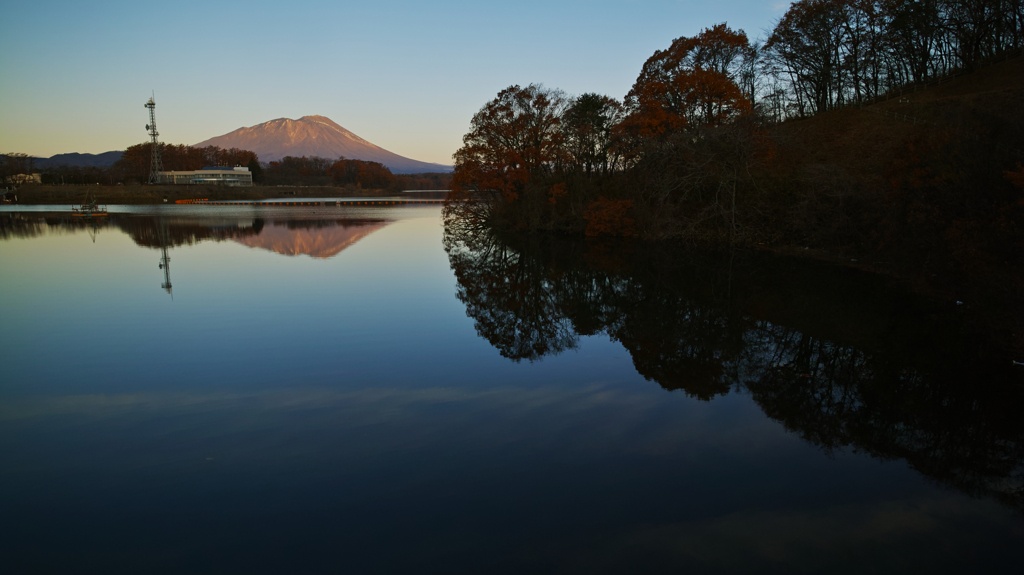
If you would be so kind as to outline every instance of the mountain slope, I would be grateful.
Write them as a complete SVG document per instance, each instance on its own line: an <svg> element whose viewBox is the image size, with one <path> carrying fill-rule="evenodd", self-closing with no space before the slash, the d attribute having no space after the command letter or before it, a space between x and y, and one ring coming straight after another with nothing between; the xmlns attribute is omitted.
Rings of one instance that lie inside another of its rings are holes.
<svg viewBox="0 0 1024 575"><path fill-rule="evenodd" d="M112 165L123 156L123 151L111 151L99 154L75 153L58 154L48 158L36 158L34 164L36 168L45 168L62 166L79 167L100 167L104 168Z"/></svg>
<svg viewBox="0 0 1024 575"><path fill-rule="evenodd" d="M451 172L451 166L422 162L395 154L359 137L326 117L311 115L296 120L281 118L250 127L244 128L195 144L196 147L213 146L251 150L256 153L261 161L275 161L287 156L317 156L329 159L344 158L380 162L396 173Z"/></svg>

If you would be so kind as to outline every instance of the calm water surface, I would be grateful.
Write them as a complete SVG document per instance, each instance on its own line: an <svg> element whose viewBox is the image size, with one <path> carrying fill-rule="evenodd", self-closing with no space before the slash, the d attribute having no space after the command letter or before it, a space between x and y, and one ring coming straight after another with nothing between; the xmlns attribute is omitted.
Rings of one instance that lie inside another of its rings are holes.
<svg viewBox="0 0 1024 575"><path fill-rule="evenodd" d="M358 208L157 207L112 207L110 220L93 225L42 212L0 212L0 561L9 573L360 572L443 573L604 572L1014 572L1024 555L1024 427L1021 373L973 323L965 306L913 298L884 281L858 272L749 254L711 255L632 245L446 235L436 207Z"/></svg>

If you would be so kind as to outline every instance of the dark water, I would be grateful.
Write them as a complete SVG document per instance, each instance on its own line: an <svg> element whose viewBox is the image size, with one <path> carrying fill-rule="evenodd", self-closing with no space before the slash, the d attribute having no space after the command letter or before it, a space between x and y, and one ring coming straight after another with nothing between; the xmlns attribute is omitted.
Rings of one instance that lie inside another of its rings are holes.
<svg viewBox="0 0 1024 575"><path fill-rule="evenodd" d="M674 248L530 238L495 239L443 234L438 208L228 208L182 207L118 209L107 222L94 225L42 213L0 213L0 560L5 572L210 573L297 572L609 572L1014 572L1021 564L1024 535L1024 402L1021 372L965 306L913 297L887 281L850 270L749 254L697 254Z"/></svg>

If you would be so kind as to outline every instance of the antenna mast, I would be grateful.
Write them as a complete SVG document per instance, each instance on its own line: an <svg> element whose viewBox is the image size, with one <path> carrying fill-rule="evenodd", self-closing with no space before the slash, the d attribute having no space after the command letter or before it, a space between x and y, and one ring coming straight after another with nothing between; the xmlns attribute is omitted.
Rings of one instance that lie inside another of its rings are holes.
<svg viewBox="0 0 1024 575"><path fill-rule="evenodd" d="M149 109L150 123L145 126L151 138L151 169L149 179L149 184L155 184L160 183L160 174L163 170L161 156L161 149L158 140L158 134L155 122L155 98L152 96L144 106Z"/></svg>

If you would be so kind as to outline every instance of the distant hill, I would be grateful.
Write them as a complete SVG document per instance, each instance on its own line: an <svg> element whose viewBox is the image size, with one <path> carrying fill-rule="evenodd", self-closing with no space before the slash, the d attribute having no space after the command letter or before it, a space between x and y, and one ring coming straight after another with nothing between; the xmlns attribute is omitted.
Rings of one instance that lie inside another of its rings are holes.
<svg viewBox="0 0 1024 575"><path fill-rule="evenodd" d="M217 146L223 148L239 148L255 152L261 161L275 161L287 156L317 156L328 159L345 158L379 162L395 173L452 172L452 166L418 161L395 154L359 137L326 117L311 114L295 120L282 118L246 128L241 128L227 134L197 143L194 147Z"/></svg>
<svg viewBox="0 0 1024 575"><path fill-rule="evenodd" d="M36 158L34 164L36 168L46 168L62 166L79 167L99 167L103 168L111 166L122 157L123 151L111 151L99 154L75 153L58 154L48 158Z"/></svg>

